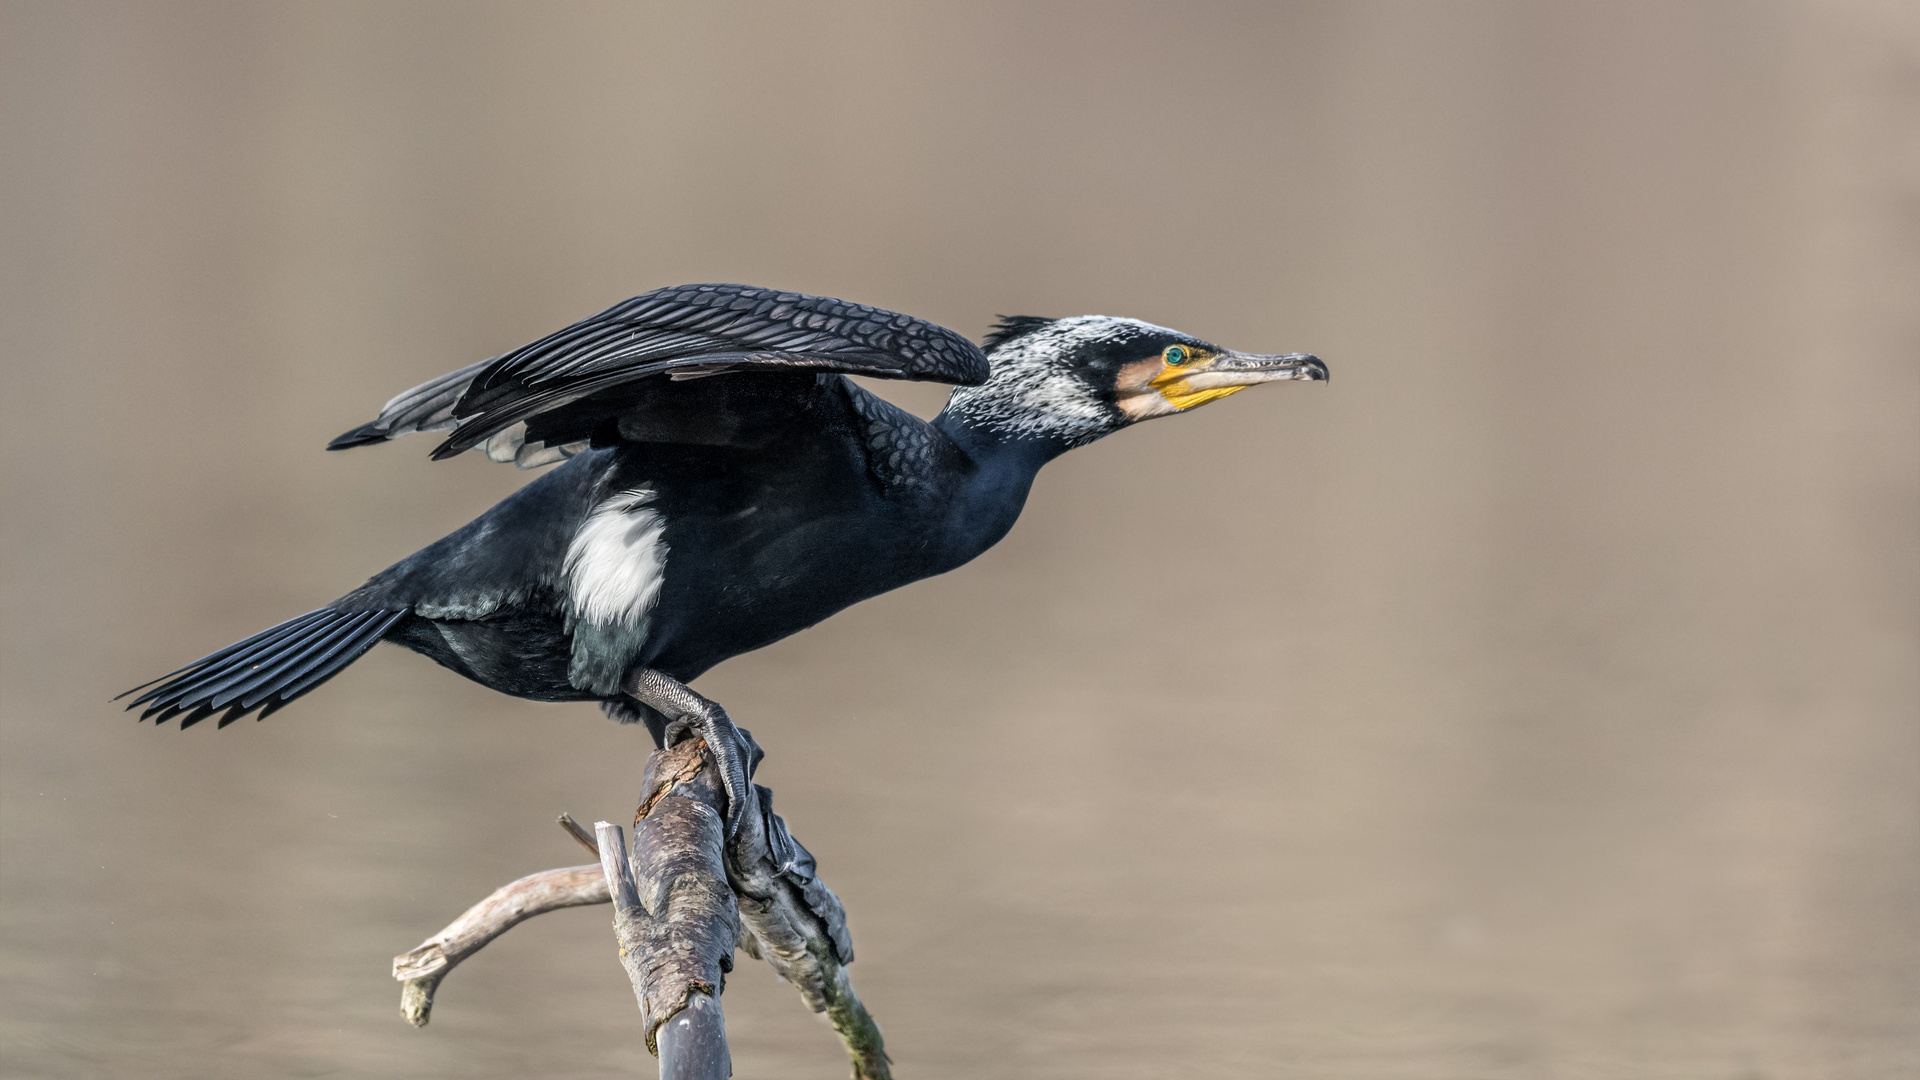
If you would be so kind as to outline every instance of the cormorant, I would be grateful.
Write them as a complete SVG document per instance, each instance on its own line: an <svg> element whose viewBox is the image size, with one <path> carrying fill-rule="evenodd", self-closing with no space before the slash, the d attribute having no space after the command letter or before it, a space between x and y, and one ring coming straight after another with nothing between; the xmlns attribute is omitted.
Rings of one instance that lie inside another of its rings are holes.
<svg viewBox="0 0 1920 1080"><path fill-rule="evenodd" d="M779 640L863 599L963 565L1007 534L1045 462L1137 421L1187 411L1260 382L1328 378L1316 356L1242 354L1138 319L1004 317L979 348L955 332L905 315L833 299L732 284L699 284L650 291L509 353L443 375L391 399L375 420L333 439L330 451L387 441L415 431L452 429L432 457L473 449L527 467L565 460L460 529L385 570L339 600L230 645L156 680L132 703L158 723L179 715L182 729L218 713L220 728L258 709L261 719L318 686L384 639L406 647L497 691L541 701L597 701L617 720L645 722L658 745L690 728L712 746L737 807L755 749L720 708L685 685L719 662ZM944 411L927 423L850 382L845 374L957 383Z"/></svg>

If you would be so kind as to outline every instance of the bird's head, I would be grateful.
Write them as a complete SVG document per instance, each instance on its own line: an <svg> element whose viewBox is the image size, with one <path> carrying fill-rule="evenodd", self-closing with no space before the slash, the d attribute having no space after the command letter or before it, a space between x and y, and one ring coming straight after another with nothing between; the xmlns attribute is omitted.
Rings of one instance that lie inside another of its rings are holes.
<svg viewBox="0 0 1920 1080"><path fill-rule="evenodd" d="M1263 382L1328 379L1326 364L1308 353L1261 355L1224 349L1183 333L1134 319L1087 315L1060 319L1004 317L982 345L991 363L991 376L983 385L956 389L947 411L972 426L1016 438L1034 438L1078 447L1137 421L1183 413Z"/></svg>

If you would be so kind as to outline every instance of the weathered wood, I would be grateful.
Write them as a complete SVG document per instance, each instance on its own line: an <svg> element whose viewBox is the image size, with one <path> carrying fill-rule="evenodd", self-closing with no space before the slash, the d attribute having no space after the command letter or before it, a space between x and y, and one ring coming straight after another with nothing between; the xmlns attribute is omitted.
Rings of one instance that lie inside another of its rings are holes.
<svg viewBox="0 0 1920 1080"><path fill-rule="evenodd" d="M631 863L626 852L623 832L619 826L602 821L596 823L595 829L602 861L601 867L614 909L614 926L620 959L639 995L643 984L647 947L651 918L641 902L633 876ZM641 995L640 1002L644 1013L645 999Z"/></svg>
<svg viewBox="0 0 1920 1080"><path fill-rule="evenodd" d="M567 834L597 858L599 854L596 837L569 814L564 812L558 816L558 823Z"/></svg>
<svg viewBox="0 0 1920 1080"><path fill-rule="evenodd" d="M698 740L687 740L650 758L629 863L619 827L602 821L595 826L615 908L614 922L622 959L637 997L648 1047L659 1057L662 1080L724 1080L732 1073L719 997L741 931L721 855L724 798L711 760Z"/></svg>
<svg viewBox="0 0 1920 1080"><path fill-rule="evenodd" d="M654 934L649 943L649 971L642 1008L649 1044L660 1053L664 1078L669 1059L685 1065L725 1061L724 1024L718 1001L741 933L735 900L724 859L725 796L717 764L703 741L688 738L649 757L633 841L634 872L642 902L654 918ZM662 1027L696 1002L699 994L711 998L688 1022ZM675 1054L657 1040L664 1030L677 1045Z"/></svg>
<svg viewBox="0 0 1920 1080"><path fill-rule="evenodd" d="M739 901L740 919L748 933L741 943L750 954L766 960L785 980L795 986L810 1010L826 1014L848 1049L854 1080L891 1080L890 1064L879 1027L854 991L845 965L852 960L851 940L841 903L819 878L814 857L791 835L782 817L772 811L772 792L763 785L752 785L756 804L729 850L728 866Z"/></svg>
<svg viewBox="0 0 1920 1080"><path fill-rule="evenodd" d="M659 1057L662 1080L722 1080L730 1074L721 997L735 946L767 962L796 988L812 1011L825 1013L847 1046L855 1080L890 1080L890 1069L879 1027L855 994L846 967L853 953L843 907L818 876L815 861L772 810L772 791L754 784L740 831L730 844L724 842L726 798L717 765L702 741L695 736L653 753L648 759L631 852L619 826L600 821L593 837L568 815L561 815L561 827L600 856L602 864L534 874L495 892L421 947L395 960L395 975L403 981L403 1013L417 1026L425 1024L435 987L450 968L520 920L558 907L613 902L616 939L640 1008L648 1047ZM749 776L763 755L746 734L752 753Z"/></svg>
<svg viewBox="0 0 1920 1080"><path fill-rule="evenodd" d="M690 993L685 1007L665 1022L658 1030L656 1038L661 1080L726 1080L731 1074L731 1061L725 1029L725 1021L719 997L695 989Z"/></svg>
<svg viewBox="0 0 1920 1080"><path fill-rule="evenodd" d="M452 968L511 927L528 918L561 908L609 902L606 880L599 866L587 865L547 871L523 877L499 889L463 913L453 923L412 950L394 958L393 975L403 983L401 1010L408 1022L418 1027L427 1025L437 985Z"/></svg>

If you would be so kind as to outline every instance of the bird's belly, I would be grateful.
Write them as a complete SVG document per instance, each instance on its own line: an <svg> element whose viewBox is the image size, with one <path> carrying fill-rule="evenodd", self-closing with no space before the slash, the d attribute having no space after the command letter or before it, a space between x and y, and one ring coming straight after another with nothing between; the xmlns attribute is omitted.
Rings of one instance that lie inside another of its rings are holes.
<svg viewBox="0 0 1920 1080"><path fill-rule="evenodd" d="M472 620L414 617L388 638L490 688L513 696L542 701L594 700L597 696L573 685L568 676L571 653L570 637L558 613L519 609Z"/></svg>

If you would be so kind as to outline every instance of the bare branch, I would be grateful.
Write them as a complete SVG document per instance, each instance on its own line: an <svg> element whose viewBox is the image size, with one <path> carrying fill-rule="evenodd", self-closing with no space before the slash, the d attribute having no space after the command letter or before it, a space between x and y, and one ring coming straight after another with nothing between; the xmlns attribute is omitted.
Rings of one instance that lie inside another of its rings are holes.
<svg viewBox="0 0 1920 1080"><path fill-rule="evenodd" d="M820 881L812 855L792 837L783 819L772 811L772 791L754 784L755 812L748 815L728 854L742 922L749 935L741 942L751 954L766 960L782 978L794 985L809 1008L826 1014L847 1047L855 1080L892 1080L880 1028L855 993L845 966L852 961L851 939L840 900Z"/></svg>
<svg viewBox="0 0 1920 1080"><path fill-rule="evenodd" d="M568 813L561 813L558 818L558 823L567 834L596 857L600 856L595 836L590 832Z"/></svg>
<svg viewBox="0 0 1920 1080"><path fill-rule="evenodd" d="M653 753L648 763L633 844L633 872L640 900L653 919L641 971L632 962L627 965L641 1008L649 1047L661 1056L663 1077L726 1077L730 1071L719 999L741 933L734 896L723 859L724 795L715 759L697 737Z"/></svg>
<svg viewBox="0 0 1920 1080"><path fill-rule="evenodd" d="M855 1080L891 1080L880 1029L852 989L846 966L852 959L851 940L841 903L819 878L813 858L772 810L772 791L755 784L732 846L723 846L725 797L717 766L701 739L689 738L649 756L630 854L620 827L600 821L592 838L570 815L560 815L561 828L601 857L601 864L533 874L498 890L424 945L395 959L394 976L404 982L402 1012L415 1026L425 1026L438 983L451 968L519 921L561 907L613 902L620 953L641 1009L648 1048L659 1056L662 1080L724 1080L730 1070L720 998L735 946L766 961L797 988L812 1011L825 1013L847 1046Z"/></svg>
<svg viewBox="0 0 1920 1080"><path fill-rule="evenodd" d="M561 908L609 902L606 880L599 866L589 865L547 871L523 877L499 889L469 909L446 928L411 951L394 958L393 976L404 983L401 1009L404 1017L417 1028L427 1025L436 988L448 971L505 931L525 919Z"/></svg>

